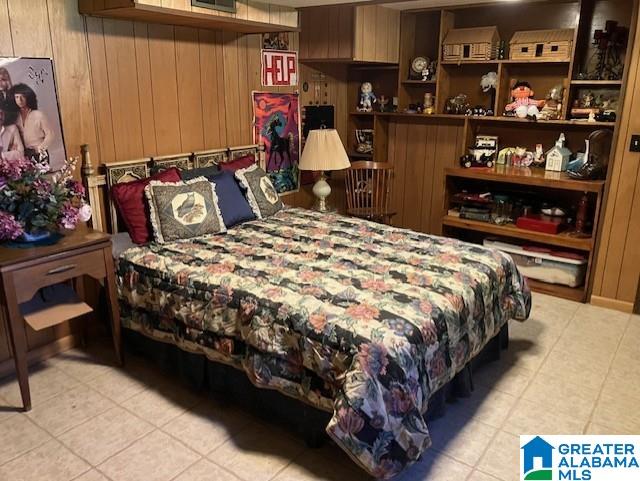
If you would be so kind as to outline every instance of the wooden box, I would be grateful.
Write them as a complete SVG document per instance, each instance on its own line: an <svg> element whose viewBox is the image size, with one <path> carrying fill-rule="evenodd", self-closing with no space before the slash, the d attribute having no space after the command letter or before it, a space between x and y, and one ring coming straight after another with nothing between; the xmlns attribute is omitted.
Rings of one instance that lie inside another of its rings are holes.
<svg viewBox="0 0 640 481"><path fill-rule="evenodd" d="M553 30L544 30L524 31L516 32L510 42L510 59L517 60L564 61L569 61L571 60L575 29L555 29Z"/></svg>
<svg viewBox="0 0 640 481"><path fill-rule="evenodd" d="M443 42L443 61L449 61L480 60L490 60L495 59L500 37L496 26L488 27L471 28L453 29L448 32Z"/></svg>

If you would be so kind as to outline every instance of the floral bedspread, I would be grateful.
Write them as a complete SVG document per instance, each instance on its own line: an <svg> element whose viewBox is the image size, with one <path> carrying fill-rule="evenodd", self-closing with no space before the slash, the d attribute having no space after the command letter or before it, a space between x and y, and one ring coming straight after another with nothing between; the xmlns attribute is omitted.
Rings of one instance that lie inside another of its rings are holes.
<svg viewBox="0 0 640 481"><path fill-rule="evenodd" d="M336 215L328 215L300 209L287 209L267 219L246 223L222 235L129 249L116 262L124 327L244 370L255 385L274 389L334 413L326 432L359 464L375 477L390 478L418 459L431 443L424 417L430 395L451 380L511 318L525 320L529 315L531 300L529 289L509 256L479 246Z"/></svg>

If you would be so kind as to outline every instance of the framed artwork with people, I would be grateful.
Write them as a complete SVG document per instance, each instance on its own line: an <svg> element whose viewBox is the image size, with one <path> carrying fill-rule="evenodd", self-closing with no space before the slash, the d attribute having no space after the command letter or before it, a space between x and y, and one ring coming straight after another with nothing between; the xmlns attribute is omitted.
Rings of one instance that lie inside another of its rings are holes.
<svg viewBox="0 0 640 481"><path fill-rule="evenodd" d="M41 161L48 161L50 169L55 172L64 166L66 156L53 64L52 60L48 58L0 57L0 158L8 160L24 157L30 158L34 157Z"/></svg>

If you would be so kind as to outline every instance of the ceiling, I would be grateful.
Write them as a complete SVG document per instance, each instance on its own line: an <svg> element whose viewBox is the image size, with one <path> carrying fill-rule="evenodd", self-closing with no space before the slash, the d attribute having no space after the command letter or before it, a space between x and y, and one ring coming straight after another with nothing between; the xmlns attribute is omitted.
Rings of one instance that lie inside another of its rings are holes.
<svg viewBox="0 0 640 481"><path fill-rule="evenodd" d="M448 6L461 5L471 5L480 3L503 2L511 2L519 0L416 0L402 1L394 0L393 2L385 5L392 8L403 9L401 10L410 9ZM267 0L266 3L294 7L305 7L321 5L330 5L350 3L361 3L371 1L369 0Z"/></svg>

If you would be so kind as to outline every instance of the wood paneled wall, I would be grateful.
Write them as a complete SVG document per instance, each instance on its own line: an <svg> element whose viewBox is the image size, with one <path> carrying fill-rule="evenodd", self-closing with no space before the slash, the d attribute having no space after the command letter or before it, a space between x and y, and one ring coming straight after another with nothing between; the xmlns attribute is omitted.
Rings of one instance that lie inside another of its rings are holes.
<svg viewBox="0 0 640 481"><path fill-rule="evenodd" d="M260 35L243 36L231 33L83 17L78 12L77 0L0 0L0 56L52 57L54 62L67 155L80 155L80 144L90 144L95 162L123 160L148 156L252 143L252 121L251 90L260 90ZM30 350L47 345L56 340L68 343L73 329L67 324L38 332L27 330ZM5 323L0 321L0 371L13 368L6 360L10 357ZM271 14L280 15L278 6L255 20L269 21ZM292 196L287 202L305 203L305 192ZM290 35L293 48L297 48L298 35ZM260 2L240 2L245 6Z"/></svg>
<svg viewBox="0 0 640 481"><path fill-rule="evenodd" d="M640 17L636 16L636 38L633 46L621 122L618 129L619 134L610 182L608 186L608 195L602 232L599 247L594 283L592 302L601 305L620 308L629 311L635 306L640 309L640 229L640 154L628 151L632 136L640 133L640 68Z"/></svg>
<svg viewBox="0 0 640 481"><path fill-rule="evenodd" d="M399 56L400 32L400 11L376 5L363 6L343 5L337 6L311 7L302 9L300 15L300 58L308 60L359 61L390 63L397 63Z"/></svg>
<svg viewBox="0 0 640 481"><path fill-rule="evenodd" d="M398 63L399 57L400 31L400 11L376 5L355 7L355 25L354 58L359 61L364 61L390 63Z"/></svg>
<svg viewBox="0 0 640 481"><path fill-rule="evenodd" d="M444 191L445 183L444 168L454 167L464 138L464 128L461 122L442 123L406 120L402 120L390 121L388 129L388 161L394 165L394 181L392 191L392 210L397 213L393 220L393 225L431 234L440 234L442 217L444 212Z"/></svg>
<svg viewBox="0 0 640 481"><path fill-rule="evenodd" d="M261 39L259 35L241 35L233 33L87 17L86 21L88 46L95 100L96 123L98 128L98 154L100 160L106 162L200 150L222 146L252 143L252 115L251 92L260 89L260 57ZM292 48L297 48L297 35L291 35Z"/></svg>

